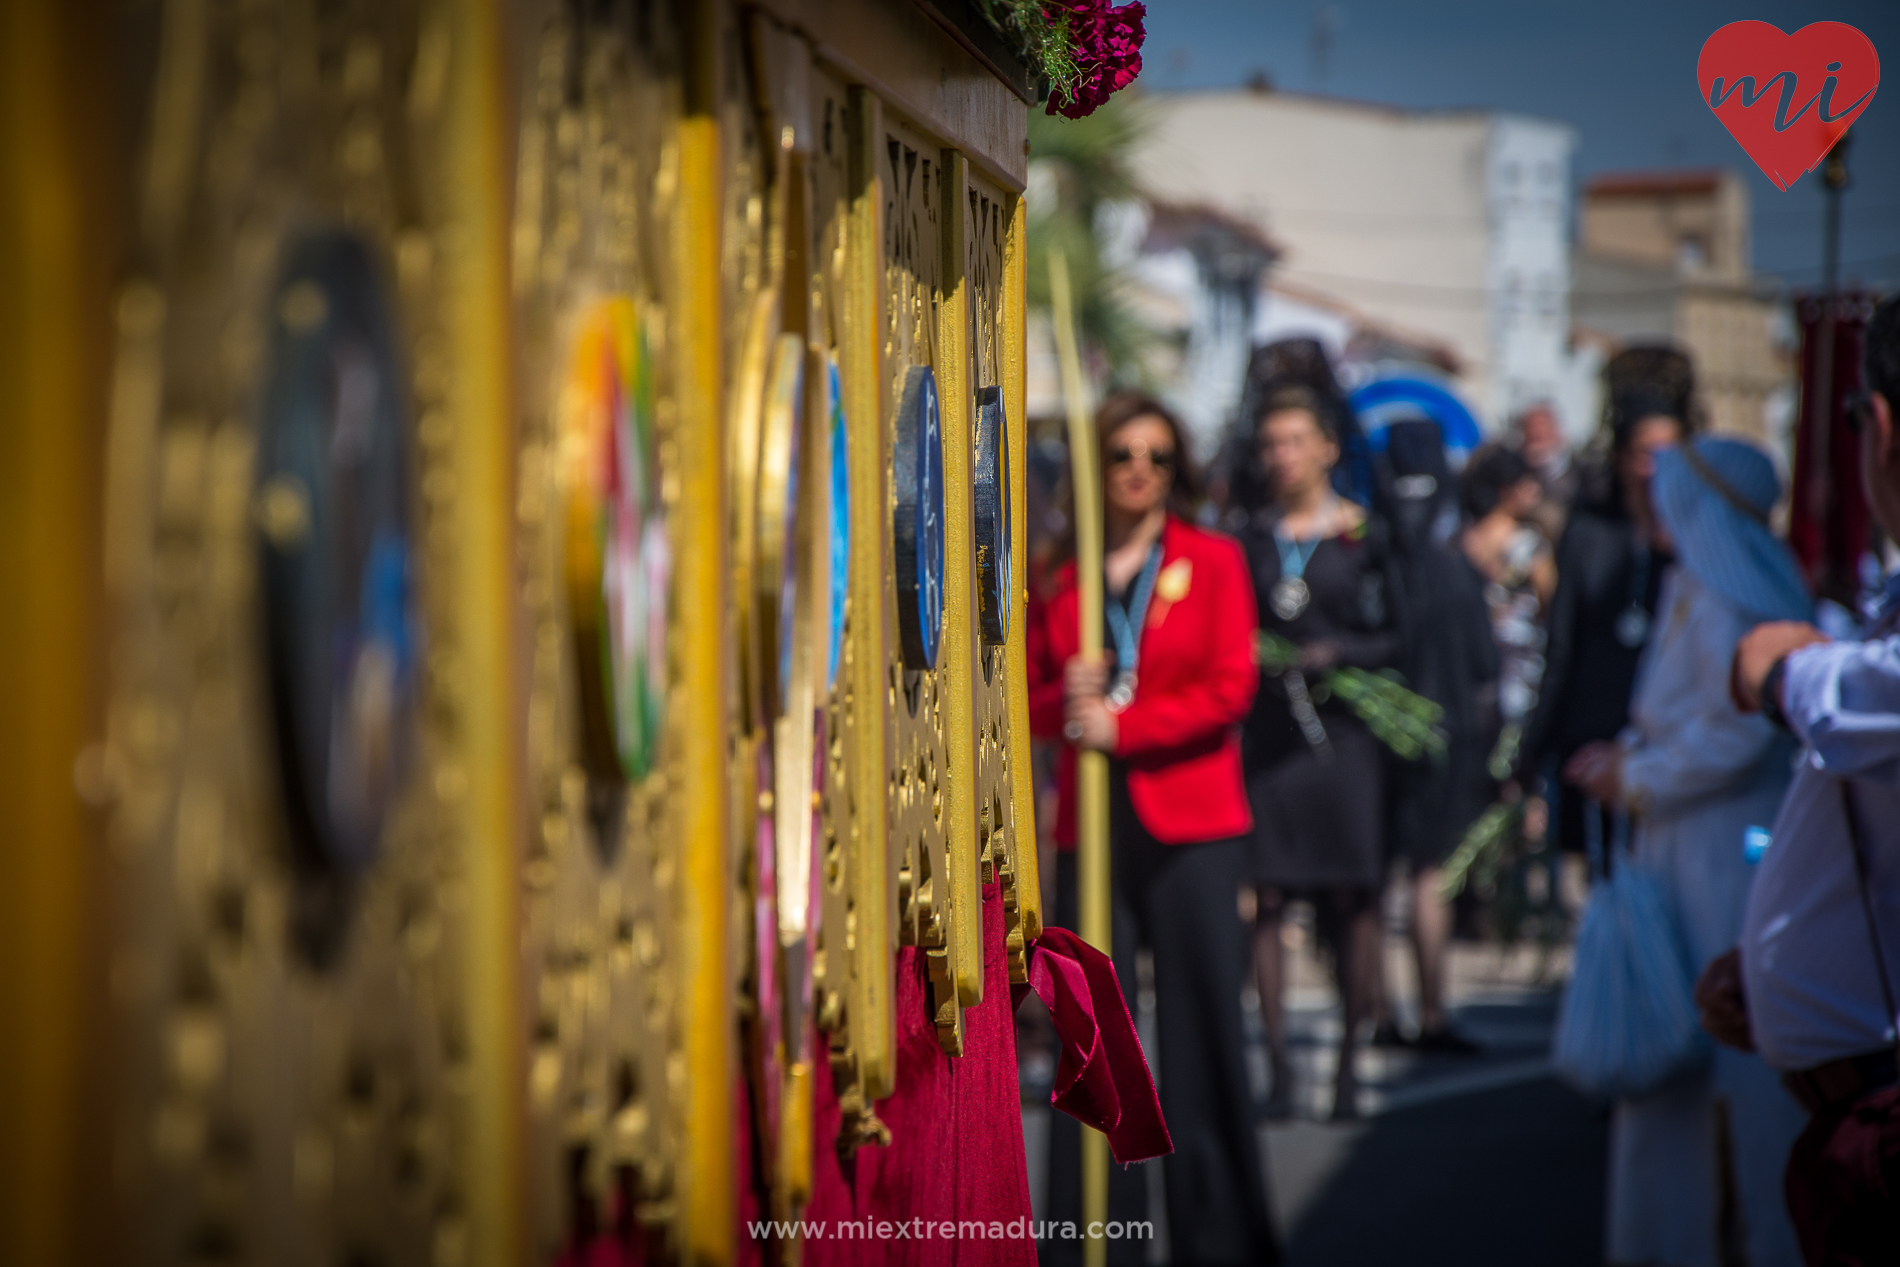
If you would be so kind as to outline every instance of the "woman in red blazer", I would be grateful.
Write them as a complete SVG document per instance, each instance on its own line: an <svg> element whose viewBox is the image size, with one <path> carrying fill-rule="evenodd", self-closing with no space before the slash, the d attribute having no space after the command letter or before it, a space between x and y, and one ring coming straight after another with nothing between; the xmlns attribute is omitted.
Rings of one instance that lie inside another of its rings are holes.
<svg viewBox="0 0 1900 1267"><path fill-rule="evenodd" d="M1238 729L1256 693L1254 593L1244 556L1235 542L1195 527L1177 513L1191 508L1195 483L1178 421L1157 401L1131 392L1107 400L1095 420L1104 476L1107 657L1093 664L1080 658L1079 604L1073 560L1058 572L1049 593L1031 606L1027 640L1032 732L1063 741L1059 764L1056 924L1075 927L1075 750L1092 748L1109 754L1114 960L1132 1011L1138 948L1152 951L1160 1054L1159 1094L1176 1152L1163 1164L1172 1262L1263 1263L1278 1261L1243 1057L1239 999L1248 942L1236 901L1247 872L1247 843L1253 824L1243 776ZM1056 1114L1051 1145L1051 1218L1079 1220L1079 1137L1072 1119ZM1145 1180L1136 1169L1116 1167L1110 1175L1110 1218L1146 1220ZM1122 1241L1109 1252L1131 1251L1131 1262L1145 1261L1146 1245ZM1079 1242L1050 1242L1051 1259L1079 1251Z"/></svg>

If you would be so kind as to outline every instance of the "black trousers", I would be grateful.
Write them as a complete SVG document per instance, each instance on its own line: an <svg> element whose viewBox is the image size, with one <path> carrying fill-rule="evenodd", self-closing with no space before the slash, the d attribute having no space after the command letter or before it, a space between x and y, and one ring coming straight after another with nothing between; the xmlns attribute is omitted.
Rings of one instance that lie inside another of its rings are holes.
<svg viewBox="0 0 1900 1267"><path fill-rule="evenodd" d="M1240 996L1249 943L1237 909L1237 893L1247 874L1247 845L1241 839L1169 847L1151 837L1134 815L1121 769L1111 770L1110 827L1113 881L1113 959L1131 1014L1136 1013L1137 951L1145 945L1153 955L1158 1051L1148 1052L1175 1152L1162 1163L1172 1264L1275 1264L1279 1259L1243 1054ZM1051 1113L1049 1219L1081 1228L1080 1126L1060 1111ZM1126 1223L1150 1221L1145 1170L1110 1161L1108 1218ZM1077 912L1075 855L1058 854L1055 923L1074 930ZM1108 1244L1108 1263L1136 1267L1146 1262L1149 1240L1125 1236ZM1081 1242L1046 1238L1039 1246L1040 1261L1053 1267L1079 1263Z"/></svg>

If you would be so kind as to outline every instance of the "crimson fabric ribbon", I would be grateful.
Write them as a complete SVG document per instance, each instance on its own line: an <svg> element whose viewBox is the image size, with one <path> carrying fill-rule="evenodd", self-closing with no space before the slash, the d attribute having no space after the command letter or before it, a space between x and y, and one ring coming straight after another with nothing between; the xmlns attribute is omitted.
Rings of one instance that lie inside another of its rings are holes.
<svg viewBox="0 0 1900 1267"><path fill-rule="evenodd" d="M1079 1121L1106 1134L1116 1161L1125 1164L1152 1159L1174 1151L1150 1072L1111 959L1068 929L1046 925L1039 939L1030 945L1029 986L1050 1010L1062 1046L1051 1104Z"/></svg>

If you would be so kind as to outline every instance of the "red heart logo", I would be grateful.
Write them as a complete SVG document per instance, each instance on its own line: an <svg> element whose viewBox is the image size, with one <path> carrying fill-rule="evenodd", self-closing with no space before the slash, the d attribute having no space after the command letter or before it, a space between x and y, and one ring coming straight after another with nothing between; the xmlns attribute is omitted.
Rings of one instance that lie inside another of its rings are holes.
<svg viewBox="0 0 1900 1267"><path fill-rule="evenodd" d="M1856 28L1839 22L1816 22L1790 35L1763 21L1738 21L1721 27L1704 43L1696 66L1703 99L1778 189L1785 190L1820 162L1874 96L1879 78L1879 61L1872 43Z"/></svg>

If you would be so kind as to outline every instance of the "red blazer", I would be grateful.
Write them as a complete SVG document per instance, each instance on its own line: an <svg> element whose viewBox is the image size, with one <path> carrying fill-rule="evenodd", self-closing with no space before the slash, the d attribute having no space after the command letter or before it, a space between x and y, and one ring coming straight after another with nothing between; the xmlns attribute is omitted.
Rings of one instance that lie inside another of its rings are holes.
<svg viewBox="0 0 1900 1267"><path fill-rule="evenodd" d="M1243 779L1238 728L1251 706L1258 683L1254 644L1257 621L1253 587L1241 548L1235 542L1169 516L1162 535L1163 561L1141 634L1137 693L1119 717L1118 756L1127 762L1130 799L1142 825L1157 839L1170 845L1228 839L1251 832L1253 823ZM1078 595L1073 561L1060 569L1046 598L1030 604L1026 646L1031 728L1035 736L1060 740L1064 719L1062 675L1065 663L1079 651ZM1058 812L1054 836L1059 850L1073 850L1075 835L1075 749L1065 742L1060 751Z"/></svg>

